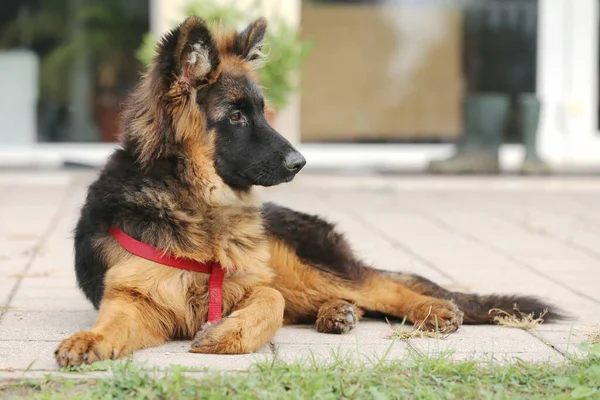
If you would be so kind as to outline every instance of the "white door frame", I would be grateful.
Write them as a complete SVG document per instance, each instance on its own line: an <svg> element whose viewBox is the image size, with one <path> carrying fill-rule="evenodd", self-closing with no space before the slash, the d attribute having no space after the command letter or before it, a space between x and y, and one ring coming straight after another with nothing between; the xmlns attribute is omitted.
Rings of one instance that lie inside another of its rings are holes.
<svg viewBox="0 0 600 400"><path fill-rule="evenodd" d="M539 0L539 20L537 78L538 93L544 102L539 137L540 152L554 167L581 167L600 166L600 137L596 120L598 97L598 0ZM376 145L354 144L299 144L298 149L303 152L308 161L307 168L397 168L423 170L431 158L445 157L453 152L453 146L448 144L436 145L404 145L396 144ZM0 143L0 166L59 166L64 161L86 162L95 165L102 165L116 146L112 144L39 144L23 147L3 147ZM151 0L151 31L158 34L168 28L173 21L181 18L176 11L184 0ZM501 163L505 168L512 169L518 166L523 153L520 145L504 145L501 150ZM280 125L288 126L289 132L284 132L293 140L299 136L293 130L298 128L298 101L294 101L290 113L292 117ZM285 14L294 23L298 23L300 16L300 0L286 0ZM270 0L275 5L279 4L277 0Z"/></svg>
<svg viewBox="0 0 600 400"><path fill-rule="evenodd" d="M569 153L567 155L569 162L576 160L583 162L600 162L600 135L598 131L598 46L599 42L598 19L598 0L564 0L568 5L565 16L568 28L566 37L567 51L565 59L566 67L565 97L566 101L565 114L566 114L567 140Z"/></svg>
<svg viewBox="0 0 600 400"><path fill-rule="evenodd" d="M600 165L600 137L597 124L598 84L598 0L540 0L540 19L538 49L538 93L544 102L544 107L539 145L542 153L556 165L579 166Z"/></svg>

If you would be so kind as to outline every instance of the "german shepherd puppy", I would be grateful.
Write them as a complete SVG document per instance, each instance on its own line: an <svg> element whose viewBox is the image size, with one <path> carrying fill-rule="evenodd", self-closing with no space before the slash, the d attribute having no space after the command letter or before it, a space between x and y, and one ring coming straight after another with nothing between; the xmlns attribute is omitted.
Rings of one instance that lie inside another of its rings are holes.
<svg viewBox="0 0 600 400"><path fill-rule="evenodd" d="M282 324L314 322L319 333L347 333L366 312L407 319L425 329L452 332L463 323L492 323L492 307L510 311L516 302L522 312L539 314L549 307L533 297L483 296L450 292L419 276L381 271L367 266L355 256L343 236L327 221L272 204L262 204L253 192L253 186L270 186L290 181L306 163L302 155L264 120L265 105L256 73L267 23L262 17L240 32L211 32L201 18L191 16L161 39L154 61L129 100L123 118L122 147L113 154L97 180L90 187L75 233L75 269L80 288L99 311L92 330L79 332L62 342L54 354L59 365L64 367L124 356L140 348L159 345L171 339L192 339L191 352L225 354L254 352L271 339ZM113 226L135 238L175 256L203 262L217 261L226 272L222 302L224 319L212 324L207 323L207 274L184 271L143 259L124 250L108 231ZM546 318L558 317L552 309Z"/></svg>

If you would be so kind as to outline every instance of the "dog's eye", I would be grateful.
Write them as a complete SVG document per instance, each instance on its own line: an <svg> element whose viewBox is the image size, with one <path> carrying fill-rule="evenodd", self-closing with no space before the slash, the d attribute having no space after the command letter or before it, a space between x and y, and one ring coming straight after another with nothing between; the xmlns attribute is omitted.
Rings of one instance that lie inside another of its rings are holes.
<svg viewBox="0 0 600 400"><path fill-rule="evenodd" d="M236 112L230 116L230 120L234 122L238 122L242 120L242 116L241 112L238 111Z"/></svg>

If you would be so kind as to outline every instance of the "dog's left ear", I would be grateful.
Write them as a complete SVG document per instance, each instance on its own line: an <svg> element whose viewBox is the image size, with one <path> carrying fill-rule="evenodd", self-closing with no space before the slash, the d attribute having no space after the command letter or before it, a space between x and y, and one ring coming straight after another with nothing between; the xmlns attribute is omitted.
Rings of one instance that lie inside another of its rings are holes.
<svg viewBox="0 0 600 400"><path fill-rule="evenodd" d="M190 16L180 25L178 38L174 53L175 68L179 81L196 88L201 85L213 83L218 77L220 58L215 42L209 29L204 21L200 18L196 16Z"/></svg>
<svg viewBox="0 0 600 400"><path fill-rule="evenodd" d="M237 35L234 47L234 53L247 61L253 61L262 56L261 50L267 26L267 21L265 17L260 17L249 25L246 29Z"/></svg>

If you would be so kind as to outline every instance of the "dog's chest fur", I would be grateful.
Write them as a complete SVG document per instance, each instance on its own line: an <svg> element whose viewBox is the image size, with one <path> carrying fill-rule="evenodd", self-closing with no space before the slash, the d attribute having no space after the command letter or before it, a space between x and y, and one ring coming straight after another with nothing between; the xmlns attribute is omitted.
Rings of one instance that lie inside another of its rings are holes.
<svg viewBox="0 0 600 400"><path fill-rule="evenodd" d="M209 187L198 190L187 190L171 187L157 188L150 185L139 189L134 186L122 187L122 198L127 204L122 204L121 210L131 209L137 211L121 218L123 229L143 241L177 256L190 258L200 261L218 261L227 272L223 288L223 315L229 314L253 286L269 284L274 275L269 263L270 254L261 209L253 195L241 197L234 193L229 193L222 187ZM107 261L106 288L134 290L142 296L155 303L157 310L164 310L170 317L164 319L174 321L173 331L178 335L188 336L197 330L201 321L205 320L208 303L207 283L208 274L189 272L158 264L130 255L111 237L106 235L99 242ZM152 219L141 219L140 215L152 215ZM140 208L146 211L140 213Z"/></svg>

